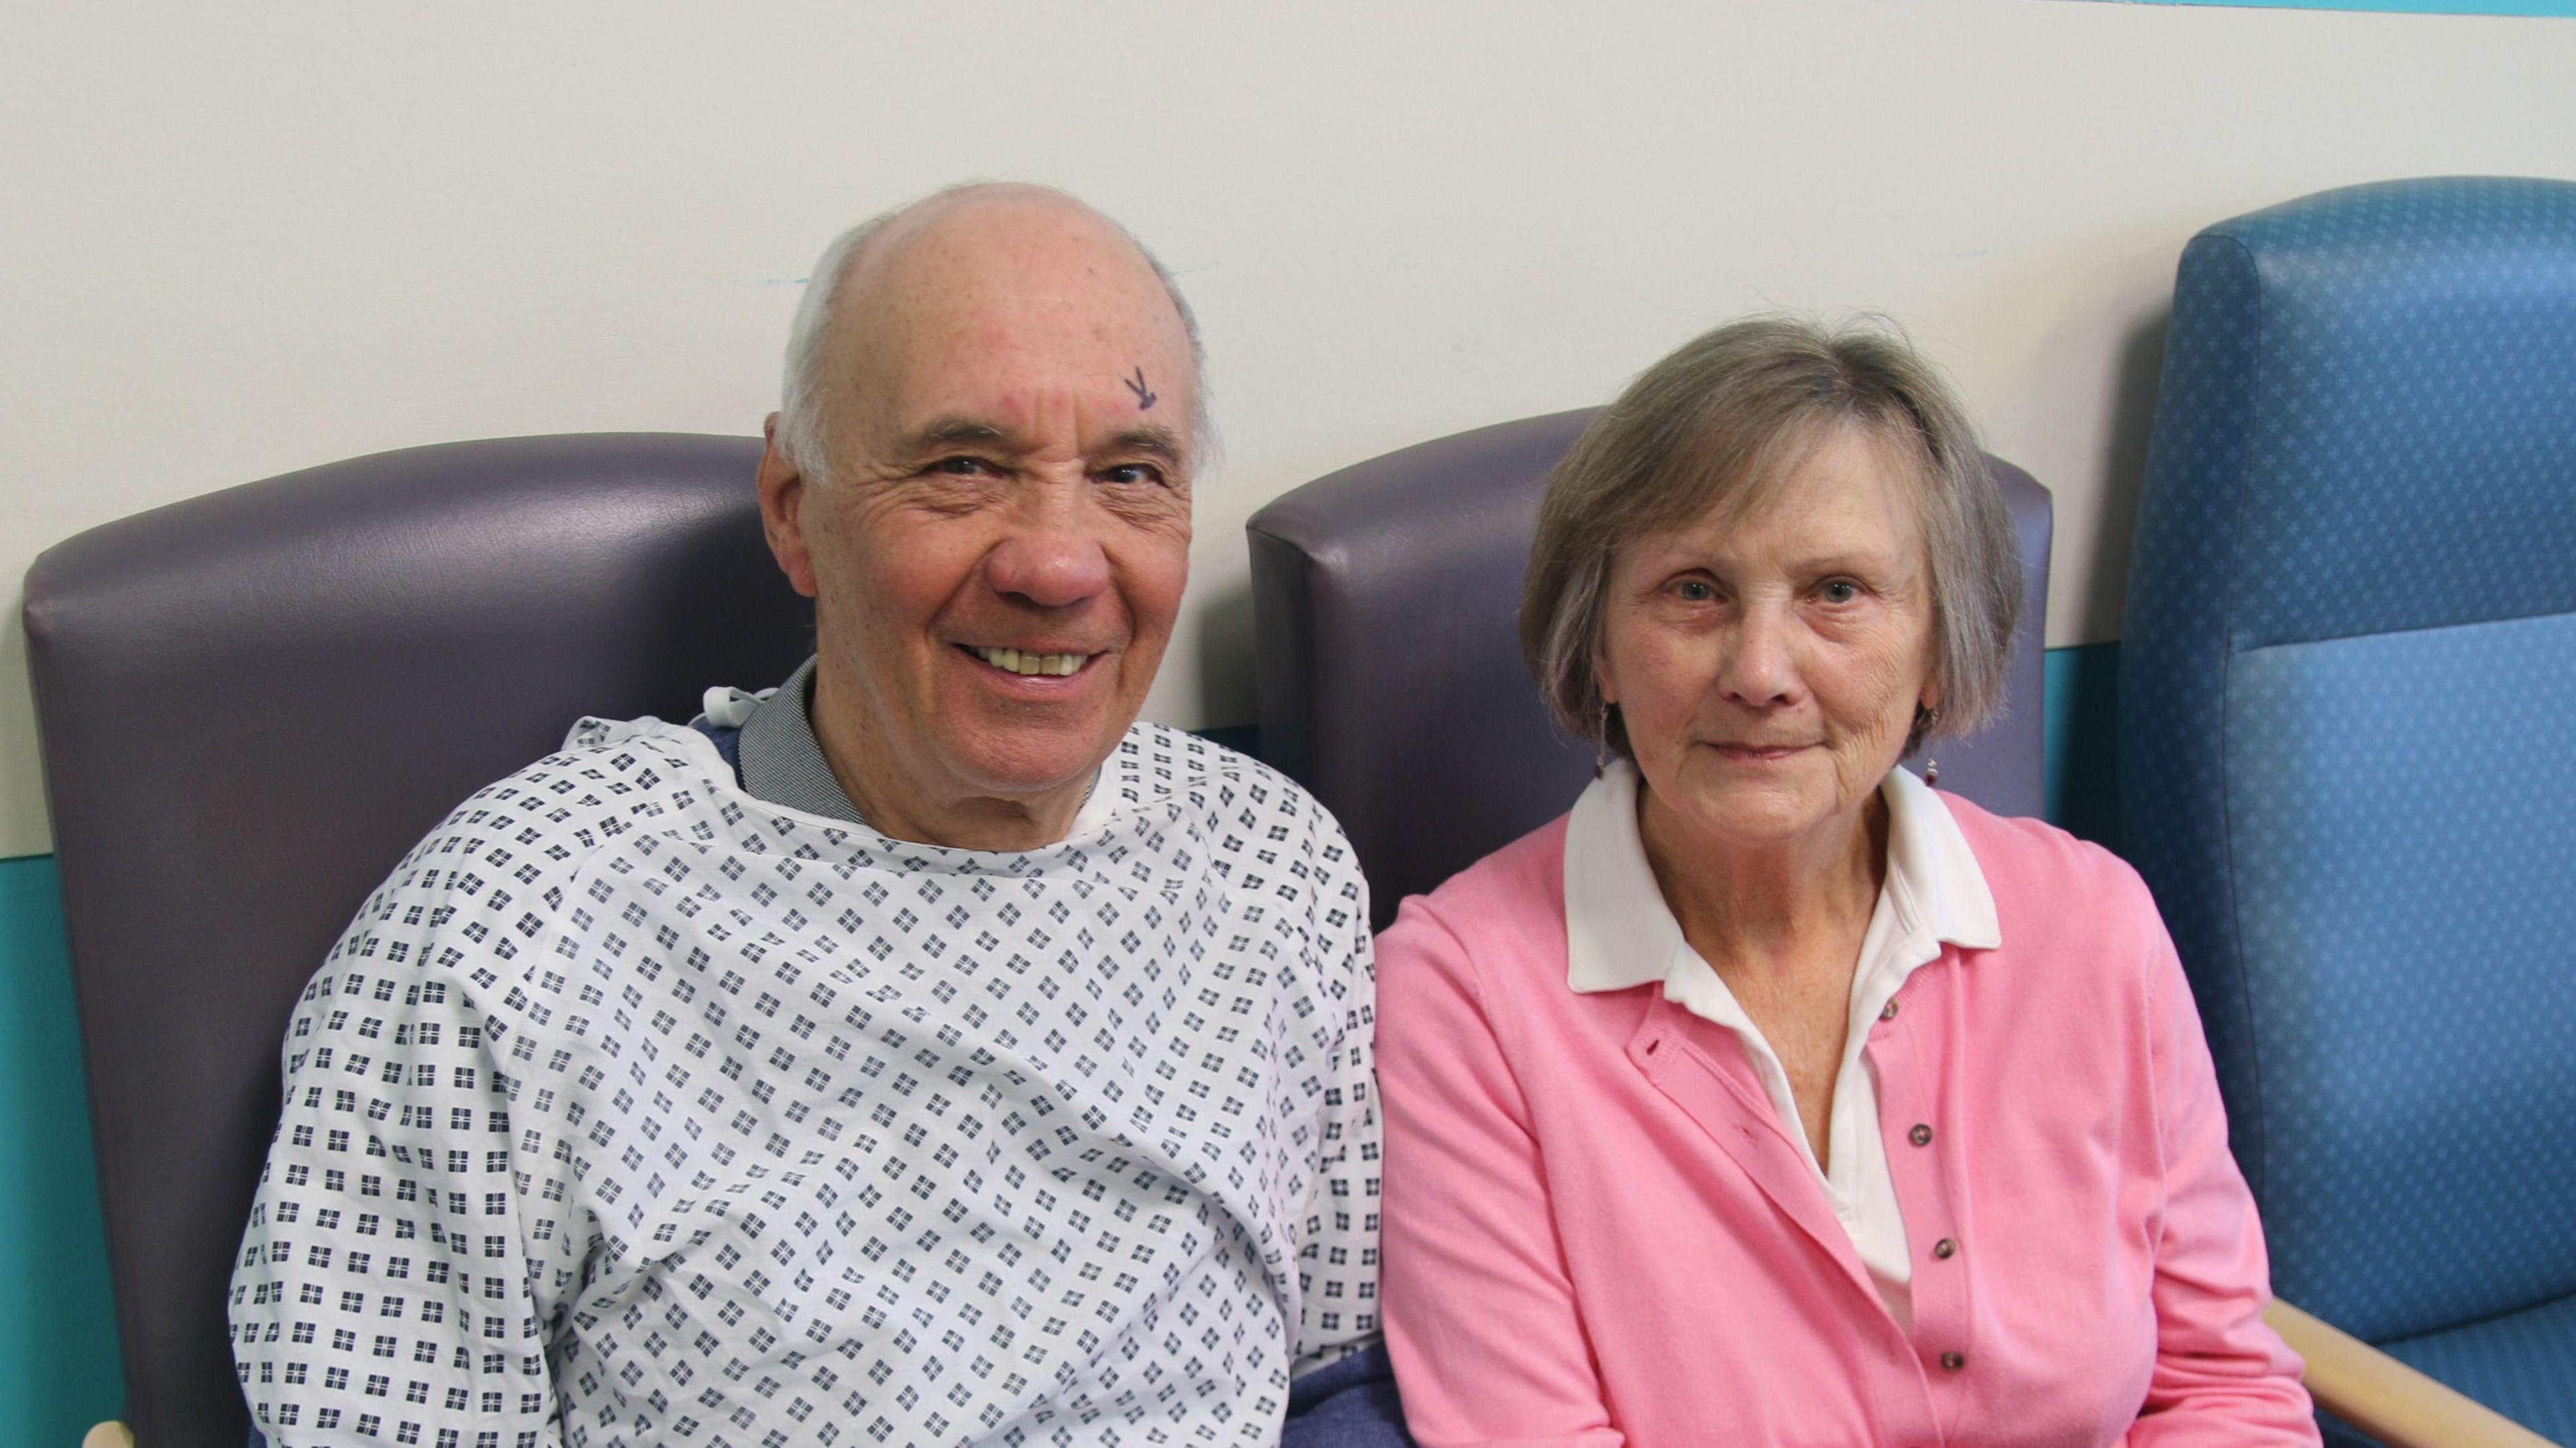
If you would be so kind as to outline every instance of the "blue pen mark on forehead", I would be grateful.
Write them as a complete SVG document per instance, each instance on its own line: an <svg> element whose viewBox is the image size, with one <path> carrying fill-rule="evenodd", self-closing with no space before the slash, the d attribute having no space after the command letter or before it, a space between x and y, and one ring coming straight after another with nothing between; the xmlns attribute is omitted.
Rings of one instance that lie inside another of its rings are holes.
<svg viewBox="0 0 2576 1448"><path fill-rule="evenodd" d="M1123 384L1137 396L1139 410L1149 410L1158 401L1158 395L1149 388L1140 365L1136 370L1133 378L1121 379Z"/></svg>

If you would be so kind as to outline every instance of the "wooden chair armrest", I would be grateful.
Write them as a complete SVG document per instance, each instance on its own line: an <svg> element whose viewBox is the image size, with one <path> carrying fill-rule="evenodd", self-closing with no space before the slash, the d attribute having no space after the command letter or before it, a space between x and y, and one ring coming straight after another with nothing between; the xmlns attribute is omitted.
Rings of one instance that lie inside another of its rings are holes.
<svg viewBox="0 0 2576 1448"><path fill-rule="evenodd" d="M109 1421L97 1424L84 1435L81 1448L136 1448L131 1432L120 1422Z"/></svg>
<svg viewBox="0 0 2576 1448"><path fill-rule="evenodd" d="M2275 1299L2264 1311L2264 1318L2305 1361L2304 1382L2319 1406L2393 1448L2553 1448L2548 1440L2461 1393L2286 1302Z"/></svg>

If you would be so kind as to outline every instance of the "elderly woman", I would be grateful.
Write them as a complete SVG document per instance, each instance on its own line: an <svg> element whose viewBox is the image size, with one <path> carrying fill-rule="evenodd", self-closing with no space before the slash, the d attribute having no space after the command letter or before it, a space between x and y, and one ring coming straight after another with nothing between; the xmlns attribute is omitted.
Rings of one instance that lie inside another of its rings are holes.
<svg viewBox="0 0 2576 1448"><path fill-rule="evenodd" d="M1383 1315L1411 1429L1423 1444L2245 1444L2317 1442L2296 1359L2262 1321L2267 1263L2186 982L2145 888L2115 857L2037 821L1998 818L1896 767L1930 736L1974 729L1996 709L2020 597L2009 520L1958 405L1925 364L1889 336L1759 319L1712 331L1650 369L1596 422L1553 476L1534 543L1521 622L1525 653L1564 725L1599 742L1607 764L1568 814L1411 902L1379 943L1378 1059L1385 1117Z"/></svg>

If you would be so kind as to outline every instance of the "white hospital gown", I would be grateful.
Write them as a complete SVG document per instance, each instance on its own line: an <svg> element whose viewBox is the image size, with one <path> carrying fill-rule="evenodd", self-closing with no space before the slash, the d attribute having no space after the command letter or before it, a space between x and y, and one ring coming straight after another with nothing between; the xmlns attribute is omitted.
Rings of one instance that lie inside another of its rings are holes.
<svg viewBox="0 0 2576 1448"><path fill-rule="evenodd" d="M303 995L284 1044L284 1106L231 1290L234 1358L258 1427L275 1443L527 1448L541 1445L1257 1444L1275 1439L1292 1375L1375 1336L1379 1134L1368 1052L1374 999L1365 885L1340 829L1302 789L1258 763L1160 725L1129 730L1068 841L1020 854L913 845L751 798L703 734L647 720L582 724L564 750L478 793L420 843L369 901Z"/></svg>

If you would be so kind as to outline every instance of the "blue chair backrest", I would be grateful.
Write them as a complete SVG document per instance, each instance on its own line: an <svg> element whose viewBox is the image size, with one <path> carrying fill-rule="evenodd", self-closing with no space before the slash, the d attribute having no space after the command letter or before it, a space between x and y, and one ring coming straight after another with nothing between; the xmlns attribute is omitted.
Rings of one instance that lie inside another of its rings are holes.
<svg viewBox="0 0 2576 1448"><path fill-rule="evenodd" d="M2331 190L2208 228L2183 253L2138 530L2122 650L2120 742L2125 847L2153 888L2192 978L2225 1089L2234 1147L2266 1216L2276 1291L2365 1338L2384 1340L2471 1321L2575 1293L2576 1286L2576 593L2576 183L2446 177Z"/></svg>

